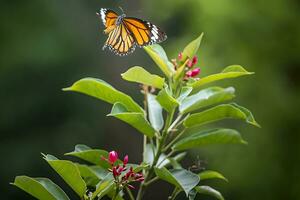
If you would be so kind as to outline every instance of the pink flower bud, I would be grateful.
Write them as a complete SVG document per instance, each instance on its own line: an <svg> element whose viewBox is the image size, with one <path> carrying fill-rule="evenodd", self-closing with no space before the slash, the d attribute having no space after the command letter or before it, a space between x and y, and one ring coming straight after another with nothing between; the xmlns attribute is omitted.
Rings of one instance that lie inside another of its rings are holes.
<svg viewBox="0 0 300 200"><path fill-rule="evenodd" d="M118 160L118 155L116 151L113 151L109 152L109 161L112 165L113 164Z"/></svg>
<svg viewBox="0 0 300 200"><path fill-rule="evenodd" d="M194 65L197 64L198 60L198 57L196 56L194 56L192 60L192 64Z"/></svg>
<svg viewBox="0 0 300 200"><path fill-rule="evenodd" d="M113 167L112 173L113 171L113 176L116 177L118 176L118 173L116 167Z"/></svg>
<svg viewBox="0 0 300 200"><path fill-rule="evenodd" d="M192 71L187 71L186 73L186 77L189 77L187 78L192 77Z"/></svg>
<svg viewBox="0 0 300 200"><path fill-rule="evenodd" d="M144 181L144 177L142 177L135 180L140 182Z"/></svg>
<svg viewBox="0 0 300 200"><path fill-rule="evenodd" d="M191 73L191 77L193 77L197 76L200 72L200 68L196 68L192 70Z"/></svg>
<svg viewBox="0 0 300 200"><path fill-rule="evenodd" d="M181 61L183 57L183 56L181 51L178 55L178 60Z"/></svg>
<svg viewBox="0 0 300 200"><path fill-rule="evenodd" d="M135 189L135 187L129 184L128 183L128 188L133 189Z"/></svg>
<svg viewBox="0 0 300 200"><path fill-rule="evenodd" d="M123 165L126 166L128 162L128 155L126 155L123 160Z"/></svg>
<svg viewBox="0 0 300 200"><path fill-rule="evenodd" d="M193 67L193 60L191 60L189 59L186 65L190 68Z"/></svg>

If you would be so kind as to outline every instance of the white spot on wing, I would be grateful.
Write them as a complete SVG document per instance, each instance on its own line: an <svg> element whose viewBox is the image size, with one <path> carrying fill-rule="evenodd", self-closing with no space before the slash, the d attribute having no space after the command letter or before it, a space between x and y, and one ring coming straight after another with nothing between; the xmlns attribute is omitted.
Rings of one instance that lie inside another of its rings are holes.
<svg viewBox="0 0 300 200"><path fill-rule="evenodd" d="M106 25L106 20L105 20L107 9L103 8L101 8L100 12L101 18L103 22L104 25Z"/></svg>

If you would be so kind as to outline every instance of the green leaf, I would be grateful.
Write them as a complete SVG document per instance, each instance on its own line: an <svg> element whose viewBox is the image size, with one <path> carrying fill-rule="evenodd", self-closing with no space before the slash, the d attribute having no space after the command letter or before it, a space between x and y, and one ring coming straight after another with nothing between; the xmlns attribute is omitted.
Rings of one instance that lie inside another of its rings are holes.
<svg viewBox="0 0 300 200"><path fill-rule="evenodd" d="M183 169L176 169L168 170L165 168L155 168L155 172L156 174L159 178L168 182L179 188L185 192L188 197L189 192L198 184L200 180L199 176L195 174L190 171Z"/></svg>
<svg viewBox="0 0 300 200"><path fill-rule="evenodd" d="M167 77L171 77L175 72L173 64L170 62L164 50L160 45L156 44L148 46L146 46L144 48L145 50L157 65L163 72Z"/></svg>
<svg viewBox="0 0 300 200"><path fill-rule="evenodd" d="M211 88L204 89L195 94L185 98L179 107L180 112L183 114L208 106L230 100L235 97L234 93L235 91L233 87L224 88L216 87L209 87Z"/></svg>
<svg viewBox="0 0 300 200"><path fill-rule="evenodd" d="M194 148L198 148L209 145L216 144L248 144L242 138L240 134L235 130L231 129L212 129L214 130L202 131L182 139L178 142L172 147L175 150L184 150Z"/></svg>
<svg viewBox="0 0 300 200"><path fill-rule="evenodd" d="M151 74L143 68L138 66L136 66L129 69L129 70L122 74L121 73L122 78L128 81L139 83L161 89L164 85L164 78L159 77L161 76Z"/></svg>
<svg viewBox="0 0 300 200"><path fill-rule="evenodd" d="M108 152L104 150L94 149L92 149L85 145L79 144L75 146L75 150L72 152L67 153L64 155L68 155L76 157L91 163L97 165L98 165L106 169L111 167L110 164L106 162L107 161L100 159L103 157L108 158Z"/></svg>
<svg viewBox="0 0 300 200"><path fill-rule="evenodd" d="M53 156L48 154L49 155L44 155L44 158L48 163L63 179L80 197L83 197L87 189L86 184L82 178L81 177L80 172L78 168L75 164L70 161L64 160L58 160L57 158Z"/></svg>
<svg viewBox="0 0 300 200"><path fill-rule="evenodd" d="M209 123L228 118L239 119L246 121L246 122L255 126L260 127L258 123L255 120L253 116L249 110L234 103L230 104L225 104L216 106L212 108L199 113L193 114L192 114L185 119L184 124L185 127L189 127L198 126Z"/></svg>
<svg viewBox="0 0 300 200"><path fill-rule="evenodd" d="M33 178L26 176L17 176L12 184L18 187L29 194L38 199L47 200L69 200L68 196L67 196L63 190L49 179L45 178Z"/></svg>
<svg viewBox="0 0 300 200"><path fill-rule="evenodd" d="M195 191L196 189L197 193L209 195L214 197L219 200L224 200L224 198L220 192L214 189L209 186L197 186L196 188L195 186Z"/></svg>
<svg viewBox="0 0 300 200"><path fill-rule="evenodd" d="M143 113L129 112L127 111L125 106L120 103L116 103L113 107L111 113L107 116L112 116L117 118L129 124L133 127L135 128L145 135L151 138L152 137L153 137L156 131L155 130L145 118Z"/></svg>
<svg viewBox="0 0 300 200"><path fill-rule="evenodd" d="M180 94L178 98L177 97L177 101L181 103L187 96L188 98L188 95L192 92L193 88L191 87L185 86L181 88Z"/></svg>
<svg viewBox="0 0 300 200"><path fill-rule="evenodd" d="M152 94L148 93L147 96L148 112L149 116L149 120L151 124L156 131L160 131L162 128L164 124L164 122L162 112L162 108L161 106L156 99L156 96Z"/></svg>
<svg viewBox="0 0 300 200"><path fill-rule="evenodd" d="M101 199L104 196L106 195L113 189L114 185L114 181L113 177L111 173L109 173L106 177L97 184L95 192L93 192L91 199L93 199L97 197L99 198L97 199Z"/></svg>
<svg viewBox="0 0 300 200"><path fill-rule="evenodd" d="M224 180L228 182L228 180L220 173L215 171L207 170L202 172L201 172L198 174L200 178L200 180L213 179L220 179Z"/></svg>
<svg viewBox="0 0 300 200"><path fill-rule="evenodd" d="M182 59L184 60L188 58L193 58L193 57L197 52L199 48L203 35L203 33L201 33L201 35L197 38L188 44L184 49L182 55L183 53L183 57Z"/></svg>
<svg viewBox="0 0 300 200"><path fill-rule="evenodd" d="M80 172L81 177L83 178L87 185L96 186L99 182L101 180L105 178L108 173L107 169L105 169L99 166L91 166L80 164L76 164Z"/></svg>
<svg viewBox="0 0 300 200"><path fill-rule="evenodd" d="M74 83L71 87L65 88L62 90L67 91L73 91L85 94L96 98L104 101L108 103L113 104L117 102L121 102L122 104L126 106L127 110L131 111L136 112L144 113L144 110L129 96L117 90L113 87L104 81L100 79L90 78L84 78Z"/></svg>
<svg viewBox="0 0 300 200"><path fill-rule="evenodd" d="M214 82L220 80L231 78L235 78L241 76L254 74L254 72L249 72L245 70L242 66L238 65L233 65L226 67L221 73L209 75L209 76L204 77L193 83L188 85L193 87L194 90L206 84Z"/></svg>
<svg viewBox="0 0 300 200"><path fill-rule="evenodd" d="M172 97L171 93L167 87L163 89L158 93L156 100L160 103L160 104L166 111L170 112L174 109L179 105L179 102L173 97Z"/></svg>

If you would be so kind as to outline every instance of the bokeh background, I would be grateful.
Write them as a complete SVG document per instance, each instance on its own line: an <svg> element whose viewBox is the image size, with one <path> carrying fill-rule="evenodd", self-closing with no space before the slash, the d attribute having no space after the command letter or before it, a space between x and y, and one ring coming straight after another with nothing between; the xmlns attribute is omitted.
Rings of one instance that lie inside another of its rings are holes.
<svg viewBox="0 0 300 200"><path fill-rule="evenodd" d="M133 96L139 103L143 101L137 85L123 81L119 74L136 65L144 66L153 73L160 73L152 61L141 48L128 57L118 57L100 49L106 37L102 33L103 27L95 13L100 7L108 7L120 11L119 6L123 8L127 14L152 21L166 31L169 38L163 45L170 57L176 57L177 53L190 41L204 31L205 35L199 54L202 75L219 72L226 66L233 64L240 64L250 71L255 71L256 75L217 83L221 86L234 85L237 89L237 97L235 101L251 110L263 128L257 129L239 122L227 121L224 126L237 128L249 143L249 146L221 146L211 147L192 152L192 156L185 160L186 166L199 159L207 161L204 167L222 172L229 179L229 183L214 181L209 183L222 192L226 199L235 199L250 200L256 199L267 200L300 199L300 125L300 25L300 3L296 0L266 0L262 1L244 0L142 0L138 1L92 0L51 0L12 1L2 0L0 4L0 85L1 89L0 142L1 161L0 168L0 188L2 200L22 199L33 199L28 195L10 185L16 175L23 175L49 177L64 188L72 197L72 192L53 171L41 157L41 152L53 154L60 158L64 158L63 154L73 150L75 144L82 143L95 148L112 149L129 154L132 161L141 162L142 136L132 128L120 121L105 116L110 110L110 105L82 95L64 92L60 90L79 79L88 76L104 79L117 88ZM166 183L151 188L145 199L166 199L167 193L170 189ZM198 199L213 199L200 195Z"/></svg>

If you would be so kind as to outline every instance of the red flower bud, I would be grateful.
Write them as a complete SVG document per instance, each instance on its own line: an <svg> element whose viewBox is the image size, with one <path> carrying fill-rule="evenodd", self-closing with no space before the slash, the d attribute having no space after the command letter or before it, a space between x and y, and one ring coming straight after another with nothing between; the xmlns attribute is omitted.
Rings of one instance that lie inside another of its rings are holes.
<svg viewBox="0 0 300 200"><path fill-rule="evenodd" d="M144 177L142 177L135 180L140 182L144 181Z"/></svg>
<svg viewBox="0 0 300 200"><path fill-rule="evenodd" d="M113 171L113 176L116 177L119 175L116 168L117 167L113 167L112 173Z"/></svg>
<svg viewBox="0 0 300 200"><path fill-rule="evenodd" d="M110 152L109 153L109 161L112 165L113 164L117 161L118 157L118 155L116 151L112 151Z"/></svg>
<svg viewBox="0 0 300 200"><path fill-rule="evenodd" d="M181 61L183 57L183 55L181 51L178 55L178 60Z"/></svg>
<svg viewBox="0 0 300 200"><path fill-rule="evenodd" d="M186 65L190 68L193 67L193 60L190 60L190 58Z"/></svg>
<svg viewBox="0 0 300 200"><path fill-rule="evenodd" d="M133 189L135 189L135 187L129 184L128 183L128 188Z"/></svg>
<svg viewBox="0 0 300 200"><path fill-rule="evenodd" d="M200 68L194 68L196 69L192 70L191 76L193 77L197 76L200 72Z"/></svg>
<svg viewBox="0 0 300 200"><path fill-rule="evenodd" d="M192 60L192 64L194 65L197 64L198 60L198 57L196 56L194 56Z"/></svg>
<svg viewBox="0 0 300 200"><path fill-rule="evenodd" d="M126 166L128 162L128 155L126 155L123 160L123 165Z"/></svg>

